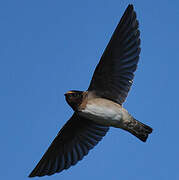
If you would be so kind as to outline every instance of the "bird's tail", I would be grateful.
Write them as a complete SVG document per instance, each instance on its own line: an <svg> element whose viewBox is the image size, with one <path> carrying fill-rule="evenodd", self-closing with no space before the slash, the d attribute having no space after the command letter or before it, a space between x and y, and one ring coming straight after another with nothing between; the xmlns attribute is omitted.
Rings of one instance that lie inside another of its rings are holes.
<svg viewBox="0 0 179 180"><path fill-rule="evenodd" d="M123 124L125 125L121 128L129 132L141 140L141 141L146 142L147 139L149 134L152 133L152 128L140 122L132 117L131 118L131 119L125 123Z"/></svg>

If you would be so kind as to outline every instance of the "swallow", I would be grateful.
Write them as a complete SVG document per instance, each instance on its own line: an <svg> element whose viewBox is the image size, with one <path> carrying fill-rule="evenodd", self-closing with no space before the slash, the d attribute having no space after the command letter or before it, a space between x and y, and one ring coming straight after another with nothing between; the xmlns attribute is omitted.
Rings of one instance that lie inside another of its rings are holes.
<svg viewBox="0 0 179 180"><path fill-rule="evenodd" d="M136 70L139 59L140 51L140 37L139 24L133 7L130 3L125 11L110 40L96 68L91 81L89 87L86 91L81 91L71 90L64 94L67 102L75 112L59 132L42 158L29 176L30 177L49 175L60 172L74 165L79 161L83 159L83 157L87 155L90 149L94 148L105 135L111 127L119 128L127 131L139 139L144 142L147 140L149 134L152 133L152 128L138 121L131 115L128 112L122 105L126 98L133 82L134 74Z"/></svg>

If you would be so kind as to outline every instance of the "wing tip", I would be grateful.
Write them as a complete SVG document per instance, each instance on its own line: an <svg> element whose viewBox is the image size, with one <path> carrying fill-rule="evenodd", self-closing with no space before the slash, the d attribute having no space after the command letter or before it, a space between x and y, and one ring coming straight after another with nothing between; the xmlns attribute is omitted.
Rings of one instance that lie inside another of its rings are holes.
<svg viewBox="0 0 179 180"><path fill-rule="evenodd" d="M133 4L129 4L126 9L126 12L129 12L134 11L134 7Z"/></svg>
<svg viewBox="0 0 179 180"><path fill-rule="evenodd" d="M127 9L134 9L134 8L133 4L129 4L127 7Z"/></svg>
<svg viewBox="0 0 179 180"><path fill-rule="evenodd" d="M37 177L40 177L45 175L42 175L35 171L37 170L35 168L29 175L28 177L31 178L39 176Z"/></svg>
<svg viewBox="0 0 179 180"><path fill-rule="evenodd" d="M44 174L39 174L32 171L29 175L28 177L31 178L36 177L49 176L53 174L47 174L48 173ZM56 173L52 173L54 174Z"/></svg>
<svg viewBox="0 0 179 180"><path fill-rule="evenodd" d="M33 174L34 173L32 172L27 176L30 178L37 176Z"/></svg>

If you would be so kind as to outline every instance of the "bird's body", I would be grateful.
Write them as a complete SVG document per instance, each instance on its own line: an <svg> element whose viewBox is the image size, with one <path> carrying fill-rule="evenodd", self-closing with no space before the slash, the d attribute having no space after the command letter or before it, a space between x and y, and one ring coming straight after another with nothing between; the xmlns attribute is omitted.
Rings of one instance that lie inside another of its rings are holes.
<svg viewBox="0 0 179 180"><path fill-rule="evenodd" d="M87 103L85 108L78 112L80 116L85 117L98 124L111 127L120 128L128 131L137 137L141 140L145 142L148 136L148 134L152 132L152 129L148 126L143 124L136 120L129 114L127 110L120 105L110 100L102 98L96 98L92 100L91 100Z"/></svg>
<svg viewBox="0 0 179 180"><path fill-rule="evenodd" d="M90 96L85 96L86 100L83 100L87 102L87 103L81 107L80 105L78 111L78 113L80 116L85 117L95 122L96 123L107 126L114 126L114 127L118 125L119 126L122 121L123 117L126 116L127 112L122 106L110 100L104 98L96 97L92 97L92 95L88 95Z"/></svg>
<svg viewBox="0 0 179 180"><path fill-rule="evenodd" d="M152 131L152 128L138 121L124 109L122 105L126 98L133 82L134 74L138 63L140 51L140 33L138 27L138 23L135 12L132 5L129 5L116 28L109 43L106 48L96 68L89 87L86 91L68 91L65 95L66 101L74 111L72 116L59 132L42 158L28 177L51 175L69 168L70 166L74 165L84 157L105 135L108 131L110 127L120 128L129 132L142 141L145 142Z"/></svg>
<svg viewBox="0 0 179 180"><path fill-rule="evenodd" d="M83 91L85 92L79 91L70 91L65 94L68 104L73 107L78 115L79 117L87 119L96 123L103 126L111 127L120 128L127 131L131 133L137 137L141 140L145 142L148 136L148 134L152 132L152 129L148 126L138 121L129 114L128 111L119 104L111 100L105 98L99 97L93 92ZM77 105L74 107L73 104ZM80 96L77 95L80 94Z"/></svg>
<svg viewBox="0 0 179 180"><path fill-rule="evenodd" d="M118 125L118 127L121 123L123 119L123 117L125 113L124 108L123 108L118 104L110 100L109 100L102 98L94 98L96 99L89 100L85 108L80 111L79 110L79 115L82 116L87 117L91 120L99 124L109 126L114 126L114 127Z"/></svg>

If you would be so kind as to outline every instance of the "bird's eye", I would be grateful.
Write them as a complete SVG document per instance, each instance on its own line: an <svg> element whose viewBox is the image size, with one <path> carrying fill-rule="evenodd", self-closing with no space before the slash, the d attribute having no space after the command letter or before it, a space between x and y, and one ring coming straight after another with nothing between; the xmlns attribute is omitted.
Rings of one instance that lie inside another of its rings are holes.
<svg viewBox="0 0 179 180"><path fill-rule="evenodd" d="M78 97L79 95L80 94L76 93L75 92L74 97Z"/></svg>

